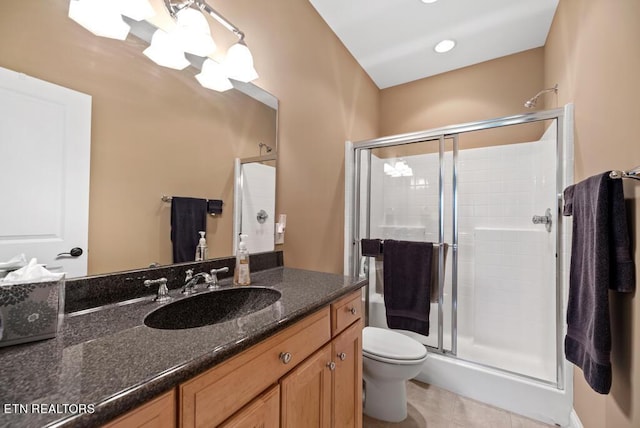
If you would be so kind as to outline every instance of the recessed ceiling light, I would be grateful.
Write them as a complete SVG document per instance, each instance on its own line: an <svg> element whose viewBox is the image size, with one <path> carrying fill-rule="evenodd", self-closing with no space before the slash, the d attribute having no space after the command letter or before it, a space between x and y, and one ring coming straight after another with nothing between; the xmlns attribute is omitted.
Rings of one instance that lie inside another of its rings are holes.
<svg viewBox="0 0 640 428"><path fill-rule="evenodd" d="M434 3L438 0L421 0L423 3L428 4Z"/></svg>
<svg viewBox="0 0 640 428"><path fill-rule="evenodd" d="M434 50L438 53L443 53L447 52L451 50L455 47L456 43L455 41L447 39L440 41L434 48Z"/></svg>

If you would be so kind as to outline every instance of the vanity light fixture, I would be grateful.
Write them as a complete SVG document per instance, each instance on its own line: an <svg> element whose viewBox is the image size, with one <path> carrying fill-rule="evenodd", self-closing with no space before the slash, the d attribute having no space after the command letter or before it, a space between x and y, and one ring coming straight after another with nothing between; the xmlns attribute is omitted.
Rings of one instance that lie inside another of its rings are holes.
<svg viewBox="0 0 640 428"><path fill-rule="evenodd" d="M209 25L204 15L195 9L187 7L179 11L176 15L176 28L169 34L175 39L177 44L181 47L184 52L203 57L207 57L215 51L216 46L211 36Z"/></svg>
<svg viewBox="0 0 640 428"><path fill-rule="evenodd" d="M229 48L223 61L222 66L227 77L236 80L243 82L249 82L259 77L253 65L253 59L252 55L244 41L245 36L243 32L211 7L203 0L185 0L175 3L170 0L164 0L165 5L171 16L178 20L180 19L180 14L186 9L198 8L201 12L210 16L228 30L238 37L238 42Z"/></svg>
<svg viewBox="0 0 640 428"><path fill-rule="evenodd" d="M169 68L178 70L182 70L189 66L190 62L186 58L183 52L172 37L166 32L160 29L158 29L153 33L151 45L143 51L143 54L157 64Z"/></svg>
<svg viewBox="0 0 640 428"><path fill-rule="evenodd" d="M448 39L445 39L436 44L434 48L435 52L440 53L445 53L450 51L456 46L456 42L452 40Z"/></svg>
<svg viewBox="0 0 640 428"><path fill-rule="evenodd" d="M228 78L227 78L223 69L222 65L211 59L206 59L203 64L201 73L200 73L195 76L198 81L203 87L214 90L219 92L223 92L234 87Z"/></svg>
<svg viewBox="0 0 640 428"><path fill-rule="evenodd" d="M175 22L175 28L168 32L158 28L153 34L150 46L142 52L158 65L179 70L201 62L193 59L189 61L186 57L185 52L205 59L201 71L196 78L203 87L222 92L233 87L230 79L246 83L256 79L258 75L254 67L252 55L244 41L245 34L216 11L203 0L163 0L165 7ZM125 40L131 29L131 20L139 21L147 19L155 15L155 11L149 0L69 0L69 17L94 34L99 36ZM237 37L238 41L228 49L226 55L221 64L209 58L216 48L206 16L210 16ZM125 22L124 17L131 18Z"/></svg>
<svg viewBox="0 0 640 428"><path fill-rule="evenodd" d="M148 0L70 0L69 7L68 16L83 27L98 36L121 40L125 40L130 30L130 26L122 20L122 15L126 16L134 20L138 21L152 17L155 13Z"/></svg>

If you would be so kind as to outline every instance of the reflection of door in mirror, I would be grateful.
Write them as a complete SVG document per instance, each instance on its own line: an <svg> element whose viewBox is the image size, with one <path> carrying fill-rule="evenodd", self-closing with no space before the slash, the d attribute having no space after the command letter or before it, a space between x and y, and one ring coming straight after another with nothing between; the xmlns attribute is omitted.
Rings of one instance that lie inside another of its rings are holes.
<svg viewBox="0 0 640 428"><path fill-rule="evenodd" d="M34 257L51 271L67 273L67 278L87 275L88 216L89 204L89 169L91 121L91 97L81 93L15 72L0 68L0 175L2 208L0 212L0 262L5 262L20 254L25 254L27 262Z"/></svg>
<svg viewBox="0 0 640 428"><path fill-rule="evenodd" d="M257 158L242 160L236 160L236 177L235 182L236 206L241 208L235 212L234 229L236 237L240 234L248 235L245 239L249 253L253 254L274 250L275 204L275 193L276 175L275 160L270 155ZM237 238L234 244L234 253L237 251Z"/></svg>

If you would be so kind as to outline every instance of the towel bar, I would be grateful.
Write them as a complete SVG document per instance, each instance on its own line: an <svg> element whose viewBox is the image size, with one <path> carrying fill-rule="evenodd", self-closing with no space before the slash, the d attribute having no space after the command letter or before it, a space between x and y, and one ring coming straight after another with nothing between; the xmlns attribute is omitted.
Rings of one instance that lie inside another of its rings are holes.
<svg viewBox="0 0 640 428"><path fill-rule="evenodd" d="M613 179L629 178L637 180L640 180L640 166L638 166L629 171L624 171L614 170L610 172L609 177Z"/></svg>

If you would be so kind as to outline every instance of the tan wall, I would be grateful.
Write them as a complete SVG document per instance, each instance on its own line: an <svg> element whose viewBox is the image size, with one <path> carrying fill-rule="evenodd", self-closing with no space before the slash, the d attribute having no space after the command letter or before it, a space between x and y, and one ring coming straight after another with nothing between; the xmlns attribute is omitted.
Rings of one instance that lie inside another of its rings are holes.
<svg viewBox="0 0 640 428"><path fill-rule="evenodd" d="M218 2L215 6L222 14L240 25L247 34L247 43L254 53L256 68L261 74L258 84L280 99L280 147L277 177L277 211L288 215L284 249L286 266L341 273L343 269L344 169L344 141L372 138L378 135L378 89L308 2L297 0L275 0L271 1L237 0L232 2Z"/></svg>
<svg viewBox="0 0 640 428"><path fill-rule="evenodd" d="M577 181L598 173L613 169L628 169L640 163L640 105L638 101L640 82L638 75L640 68L640 25L640 3L636 0L561 0L545 48L545 85L559 84L558 103L575 102L575 177ZM574 406L585 428L640 428L640 301L637 296L611 293L610 298L613 340L612 362L613 366L613 383L611 393L605 396L593 392L584 380L582 372L577 368L574 372ZM640 240L640 182L625 180L625 193L628 203L635 252L636 278L640 277L638 270L640 263L638 244Z"/></svg>
<svg viewBox="0 0 640 428"><path fill-rule="evenodd" d="M525 101L537 93L543 86L543 48L538 48L468 67L382 90L380 100L380 127L381 135L389 135L423 130L461 123L512 115L528 111L523 105ZM513 137L512 141L535 141L540 135L542 127L530 127L523 136L521 127L517 128L504 128L494 134L508 140ZM468 141L468 147L483 144ZM474 139L470 136L465 136L467 140ZM492 135L490 131L482 135Z"/></svg>
<svg viewBox="0 0 640 428"><path fill-rule="evenodd" d="M132 36L125 42L96 37L66 17L69 0L26 0L16 3L0 2L0 66L90 94L93 98L89 250L89 273L98 273L144 266L154 261L170 263L169 217L170 206L159 201L162 194L224 199L224 215L208 221L210 257L232 254L233 196L233 158L258 155L257 142L273 143L259 125L265 118L259 107L245 101L228 106L232 93L221 94L201 88L190 71L173 71L156 65L141 54L146 45ZM378 90L308 3L290 0L255 2L246 0L216 4L216 8L245 31L261 78L258 83L281 100L280 147L277 206L289 215L286 247L288 265L335 272L341 272L343 192L343 140L376 136Z"/></svg>

